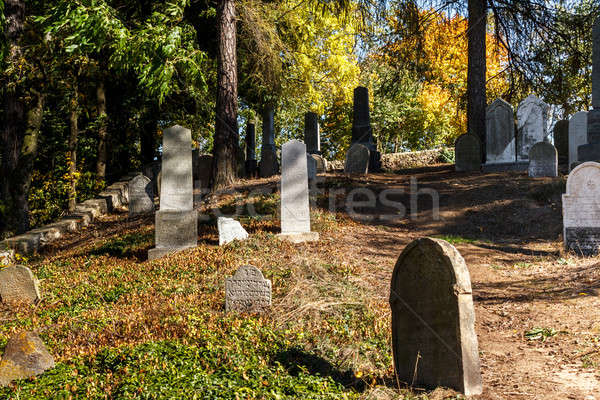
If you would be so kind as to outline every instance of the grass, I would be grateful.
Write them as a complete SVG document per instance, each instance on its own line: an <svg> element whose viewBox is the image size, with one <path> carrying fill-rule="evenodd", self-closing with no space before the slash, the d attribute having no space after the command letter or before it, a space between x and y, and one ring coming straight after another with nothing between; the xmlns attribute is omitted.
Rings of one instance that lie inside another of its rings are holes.
<svg viewBox="0 0 600 400"><path fill-rule="evenodd" d="M477 239L475 239L467 238L455 235L439 235L441 236L436 236L434 237L440 239L444 240L453 245L460 244L471 244L476 243L481 241Z"/></svg>

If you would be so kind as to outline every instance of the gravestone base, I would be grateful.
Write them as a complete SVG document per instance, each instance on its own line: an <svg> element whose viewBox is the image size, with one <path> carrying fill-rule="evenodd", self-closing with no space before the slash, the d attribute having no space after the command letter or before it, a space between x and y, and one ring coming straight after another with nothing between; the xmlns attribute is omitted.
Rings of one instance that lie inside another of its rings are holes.
<svg viewBox="0 0 600 400"><path fill-rule="evenodd" d="M597 256L600 252L600 228L596 227L566 227L564 235L565 246L567 251L573 251L579 255L588 256Z"/></svg>
<svg viewBox="0 0 600 400"><path fill-rule="evenodd" d="M520 171L528 171L529 162L511 162L509 163L504 163L482 164L482 172L497 172Z"/></svg>
<svg viewBox="0 0 600 400"><path fill-rule="evenodd" d="M160 210L156 213L155 234L155 238L156 248L149 250L148 255L149 260L157 259L165 255L197 246L198 228L198 215L197 210L178 211L174 210Z"/></svg>
<svg viewBox="0 0 600 400"><path fill-rule="evenodd" d="M284 241L288 241L295 244L307 242L313 242L319 240L319 232L289 232L287 233L282 233L276 235L278 239Z"/></svg>

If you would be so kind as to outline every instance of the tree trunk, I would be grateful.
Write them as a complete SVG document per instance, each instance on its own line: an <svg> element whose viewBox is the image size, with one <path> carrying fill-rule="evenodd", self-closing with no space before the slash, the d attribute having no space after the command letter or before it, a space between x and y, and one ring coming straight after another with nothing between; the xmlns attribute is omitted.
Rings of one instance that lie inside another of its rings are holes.
<svg viewBox="0 0 600 400"><path fill-rule="evenodd" d="M77 86L75 85L73 96L70 106L70 134L68 146L70 159L69 162L69 172L71 183L68 207L70 212L75 211L77 192L76 193L77 180L76 176L77 168L77 155L78 133L78 109Z"/></svg>
<svg viewBox="0 0 600 400"><path fill-rule="evenodd" d="M96 171L98 180L105 180L106 176L107 152L107 132L108 118L106 110L106 99L105 86L103 81L100 81L97 88L97 108L99 124L98 127L98 154Z"/></svg>
<svg viewBox="0 0 600 400"><path fill-rule="evenodd" d="M239 145L237 118L237 69L236 46L236 13L234 0L219 0L217 8L218 43L219 50L217 76L216 121L215 128L212 171L211 180L213 191L233 184L236 176Z"/></svg>
<svg viewBox="0 0 600 400"><path fill-rule="evenodd" d="M467 88L467 132L471 134L476 135L480 138L482 147L482 162L486 161L486 128L485 124L486 118L486 47L487 21L487 0L468 0L468 65Z"/></svg>

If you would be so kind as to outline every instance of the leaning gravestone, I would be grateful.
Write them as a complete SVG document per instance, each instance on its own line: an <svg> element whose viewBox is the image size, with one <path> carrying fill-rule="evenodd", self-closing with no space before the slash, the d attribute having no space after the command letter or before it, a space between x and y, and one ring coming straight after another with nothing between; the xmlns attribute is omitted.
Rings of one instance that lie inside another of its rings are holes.
<svg viewBox="0 0 600 400"><path fill-rule="evenodd" d="M455 167L456 171L463 171L467 172L472 171L479 171L481 168L481 141L475 135L463 134L456 140L455 147Z"/></svg>
<svg viewBox="0 0 600 400"><path fill-rule="evenodd" d="M8 386L13 380L24 379L39 375L48 370L54 367L54 360L41 339L35 333L29 332L21 332L11 337L7 344L2 358L0 362L0 386Z"/></svg>
<svg viewBox="0 0 600 400"><path fill-rule="evenodd" d="M155 259L174 252L197 246L197 230L198 218L197 211L193 209L193 191L191 131L180 126L175 126L164 131L163 136L162 177L161 181L160 208L155 217L155 239L156 247L148 252L149 259Z"/></svg>
<svg viewBox="0 0 600 400"><path fill-rule="evenodd" d="M352 145L349 149L347 153L344 170L345 174L366 174L369 172L370 162L370 153L368 148L361 144L357 143Z"/></svg>
<svg viewBox="0 0 600 400"><path fill-rule="evenodd" d="M319 236L318 232L311 232L310 217L307 162L306 147L303 142L297 140L293 140L284 144L282 148L281 205L281 233L277 236L283 240L287 240L296 243L318 240Z"/></svg>
<svg viewBox="0 0 600 400"><path fill-rule="evenodd" d="M390 303L392 314L392 347L396 372L399 380L412 385L420 385L430 388L441 386L450 387L460 391L467 395L476 395L482 393L482 385L477 337L474 328L475 314L473 306L469 272L462 256L451 244L439 239L423 238L414 241L408 245L400 255L393 272L390 293Z"/></svg>
<svg viewBox="0 0 600 400"><path fill-rule="evenodd" d="M572 170L567 179L566 192L562 197L563 217L563 238L566 250L571 250L583 255L595 255L599 253L600 239L600 164L595 162L585 162Z"/></svg>
<svg viewBox="0 0 600 400"><path fill-rule="evenodd" d="M582 111L574 114L569 121L569 170L573 169L578 160L578 147L587 143L587 121L588 111Z"/></svg>
<svg viewBox="0 0 600 400"><path fill-rule="evenodd" d="M0 298L4 304L25 304L29 305L37 303L41 298L38 281L29 268L22 266L14 266L10 267L5 267L0 269Z"/></svg>
<svg viewBox="0 0 600 400"><path fill-rule="evenodd" d="M550 142L539 142L530 148L528 173L529 177L537 178L538 177L558 177L558 157L556 148Z"/></svg>
<svg viewBox="0 0 600 400"><path fill-rule="evenodd" d="M511 105L498 97L486 110L486 163L483 169L498 168L502 170L506 165L506 169L511 169L515 165L516 159L516 141L514 125L514 112Z"/></svg>
<svg viewBox="0 0 600 400"><path fill-rule="evenodd" d="M240 266L233 277L226 278L225 296L226 298L225 304L226 312L261 312L265 311L271 307L272 289L270 280L264 279L263 275L259 269L250 265Z"/></svg>
<svg viewBox="0 0 600 400"><path fill-rule="evenodd" d="M566 165L569 161L569 120L558 120L553 128L554 144L558 153L558 161L560 165Z"/></svg>
<svg viewBox="0 0 600 400"><path fill-rule="evenodd" d="M231 242L235 240L244 240L248 238L248 234L246 230L241 226L240 222L233 219L234 218L219 217L217 221L218 228L219 234L219 245L221 246Z"/></svg>
<svg viewBox="0 0 600 400"><path fill-rule="evenodd" d="M129 202L128 206L129 210L129 216L133 216L151 213L154 211L154 192L152 183L150 179L143 175L138 175L131 180L128 185L129 197Z"/></svg>
<svg viewBox="0 0 600 400"><path fill-rule="evenodd" d="M529 151L534 144L544 141L547 135L546 130L550 107L535 95L530 95L520 103L517 110L518 129L517 142L517 157L518 161L528 161Z"/></svg>

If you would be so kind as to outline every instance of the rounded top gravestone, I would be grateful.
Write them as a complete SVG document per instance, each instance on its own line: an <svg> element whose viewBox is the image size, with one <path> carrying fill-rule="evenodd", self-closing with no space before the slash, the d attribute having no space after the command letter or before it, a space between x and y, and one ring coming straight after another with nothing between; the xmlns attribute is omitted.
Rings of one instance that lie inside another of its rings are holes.
<svg viewBox="0 0 600 400"><path fill-rule="evenodd" d="M481 167L481 141L475 135L463 134L456 140L455 147L455 167L456 171L479 171Z"/></svg>
<svg viewBox="0 0 600 400"><path fill-rule="evenodd" d="M370 153L369 149L365 146L358 143L354 143L349 149L346 158L344 172L348 174L367 174L369 170L369 165Z"/></svg>
<svg viewBox="0 0 600 400"><path fill-rule="evenodd" d="M554 143L558 154L558 158L560 165L567 164L569 159L569 120L560 120L556 122L553 131L554 139Z"/></svg>
<svg viewBox="0 0 600 400"><path fill-rule="evenodd" d="M544 141L547 135L546 130L547 123L549 116L550 107L535 95L530 95L520 103L517 109L518 132L517 137L517 152L518 160L528 160L530 148L536 143Z"/></svg>
<svg viewBox="0 0 600 400"><path fill-rule="evenodd" d="M41 298L37 279L29 268L22 266L13 266L9 267L0 268L0 300L7 305L20 304L24 304L31 305L37 303Z"/></svg>
<svg viewBox="0 0 600 400"><path fill-rule="evenodd" d="M531 147L529 154L529 164L528 171L529 177L554 177L558 176L558 157L556 148L550 142L539 142Z"/></svg>
<svg viewBox="0 0 600 400"><path fill-rule="evenodd" d="M498 98L486 109L486 163L491 164L514 163L516 159L516 150L514 124L514 112L512 106L507 102L502 99Z"/></svg>
<svg viewBox="0 0 600 400"><path fill-rule="evenodd" d="M595 162L586 162L581 164L572 170L567 179L566 194L571 196L595 198L600 200L600 164Z"/></svg>
<svg viewBox="0 0 600 400"><path fill-rule="evenodd" d="M140 174L135 177L130 181L128 186L129 196L129 202L128 206L129 210L129 215L132 216L154 212L154 189L151 180L147 177Z"/></svg>
<svg viewBox="0 0 600 400"><path fill-rule="evenodd" d="M482 388L478 343L474 327L475 314L473 306L469 273L463 257L452 245L440 239L422 238L411 242L400 255L393 271L390 292L390 304L392 312L392 340L394 363L398 379L406 383L433 387L442 386L451 387L468 395L481 394Z"/></svg>

